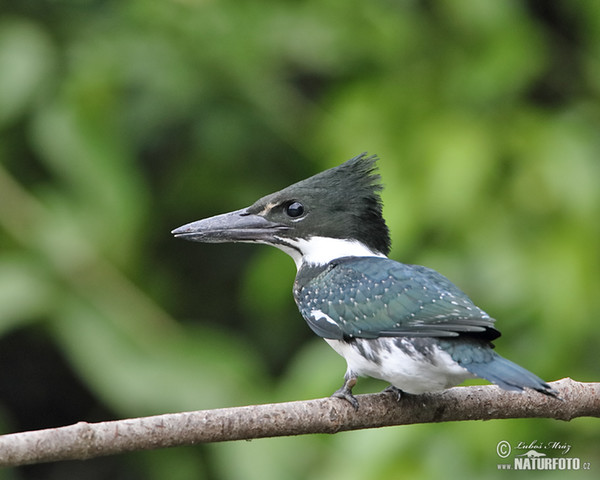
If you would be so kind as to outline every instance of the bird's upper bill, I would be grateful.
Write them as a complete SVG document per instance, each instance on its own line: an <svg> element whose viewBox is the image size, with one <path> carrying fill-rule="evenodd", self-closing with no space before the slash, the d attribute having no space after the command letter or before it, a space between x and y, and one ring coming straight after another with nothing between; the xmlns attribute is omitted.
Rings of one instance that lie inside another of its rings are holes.
<svg viewBox="0 0 600 480"><path fill-rule="evenodd" d="M260 215L250 213L247 208L196 221L179 227L171 232L175 237L193 241L209 243L238 242L262 242L272 241L274 235L289 229L286 225L271 221Z"/></svg>

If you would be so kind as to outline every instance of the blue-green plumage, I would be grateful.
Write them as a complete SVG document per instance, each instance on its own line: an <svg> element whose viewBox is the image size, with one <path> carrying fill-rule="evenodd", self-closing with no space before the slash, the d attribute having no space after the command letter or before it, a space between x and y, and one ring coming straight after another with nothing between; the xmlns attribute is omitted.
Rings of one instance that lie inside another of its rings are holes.
<svg viewBox="0 0 600 480"><path fill-rule="evenodd" d="M290 255L295 261L298 271L294 287L294 297L300 311L310 328L346 359L348 367L344 385L333 395L345 398L357 408L358 404L351 392L358 376L370 376L388 381L397 389L410 393L435 391L455 385L470 377L478 376L509 390L533 389L548 395L556 396L551 387L532 373L497 354L491 342L501 335L494 326L495 320L473 303L466 294L438 272L422 266L402 264L387 258L390 245L388 230L382 215L379 176L374 173L376 158L362 154L342 164L262 198L247 208L188 224L173 231L176 236L200 242L252 242L273 245Z"/></svg>
<svg viewBox="0 0 600 480"><path fill-rule="evenodd" d="M434 270L421 266L403 264L383 257L346 257L332 261L325 266L317 267L306 266L299 270L295 284L294 297L301 313L315 333L322 337L331 339L412 336L455 337L462 333L469 333L473 336L490 340L498 337L499 333L493 328L494 320L472 303L468 297L446 278Z"/></svg>
<svg viewBox="0 0 600 480"><path fill-rule="evenodd" d="M510 390L521 390L526 387L548 393L550 387L535 375L496 354L490 341L500 336L494 325L495 320L473 303L466 294L438 272L422 266L403 264L383 257L344 257L322 266L304 266L298 273L294 288L294 298L303 317L316 334L331 341L332 346L347 345L346 351L355 351L375 366L370 375L390 381L397 388L412 393L433 390L438 385L445 386L444 379L450 370L452 378L462 378L453 364L446 371L445 364L450 360L463 369L463 379L473 375L481 377ZM389 365L391 355L396 357L409 358L416 363L437 363L437 371L431 372L430 379L425 375L415 381L400 368L390 368L384 373L383 357ZM381 341L385 338L404 340L399 342ZM349 376L362 373L360 367Z"/></svg>

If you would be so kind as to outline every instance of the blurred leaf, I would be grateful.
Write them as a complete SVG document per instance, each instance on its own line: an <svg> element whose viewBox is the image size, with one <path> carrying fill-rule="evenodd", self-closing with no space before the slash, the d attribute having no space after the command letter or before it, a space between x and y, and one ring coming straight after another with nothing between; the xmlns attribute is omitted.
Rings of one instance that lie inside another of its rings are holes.
<svg viewBox="0 0 600 480"><path fill-rule="evenodd" d="M58 105L40 112L34 124L34 143L46 165L67 184L68 190L61 191L59 201L65 202L83 230L93 239L96 245L112 256L124 256L135 250L134 242L145 200L144 189L131 164L132 160L116 133L104 130L111 125L89 128L81 118L66 105Z"/></svg>
<svg viewBox="0 0 600 480"><path fill-rule="evenodd" d="M195 410L256 402L262 397L265 386L261 378L259 364L251 350L237 339L203 328L189 328L183 331L164 332L156 341L149 342L145 337L128 337L112 326L116 319L105 320L97 311L79 302L71 302L53 325L53 330L62 348L87 382L107 404L123 415L139 416L170 412Z"/></svg>
<svg viewBox="0 0 600 480"><path fill-rule="evenodd" d="M52 43L45 31L33 22L26 19L13 16L4 16L0 21L0 128L5 124L15 120L18 116L23 114L28 107L50 83L52 71L54 67L55 53Z"/></svg>
<svg viewBox="0 0 600 480"><path fill-rule="evenodd" d="M309 334L309 329L304 320L298 312L292 296L292 287L296 271L292 260L281 252L265 248L260 254L255 256L244 273L243 284L240 300L244 313L249 317L251 324L247 327L251 331L250 336L261 351L263 356L278 366L289 360L290 349L294 349L298 343L297 339Z"/></svg>
<svg viewBox="0 0 600 480"><path fill-rule="evenodd" d="M49 313L54 303L56 288L51 282L46 271L35 261L39 259L18 255L2 254L0 258L0 335L24 322L41 318Z"/></svg>
<svg viewBox="0 0 600 480"><path fill-rule="evenodd" d="M329 396L343 384L346 364L343 358L339 356L320 338L315 338L304 346L293 358L285 376L278 386L278 397L280 401L285 401L318 398Z"/></svg>

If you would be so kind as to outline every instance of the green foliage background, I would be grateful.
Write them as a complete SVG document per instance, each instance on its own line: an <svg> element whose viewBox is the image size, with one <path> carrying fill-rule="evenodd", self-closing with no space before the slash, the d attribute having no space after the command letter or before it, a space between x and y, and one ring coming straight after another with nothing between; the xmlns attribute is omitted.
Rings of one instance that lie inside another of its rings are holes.
<svg viewBox="0 0 600 480"><path fill-rule="evenodd" d="M47 0L0 1L0 430L6 432L115 418L325 396L340 386L346 365L325 343L311 335L291 300L294 263L278 250L258 246L190 244L172 239L169 231L183 223L248 205L257 198L365 151L380 154L386 216L394 238L393 259L432 266L452 279L499 322L498 351L550 381L568 376L581 381L599 381L600 307L600 3L593 1L420 1ZM569 455L591 463L593 472L573 472L573 478L596 478L600 462L600 429L597 420L580 419L567 423L549 420L516 420L399 427L341 434L218 444L2 471L1 478L287 479L504 478L510 473L498 470L497 442L557 441L573 445ZM386 385L363 379L356 391L377 391ZM570 478L568 472L547 472L549 478Z"/></svg>

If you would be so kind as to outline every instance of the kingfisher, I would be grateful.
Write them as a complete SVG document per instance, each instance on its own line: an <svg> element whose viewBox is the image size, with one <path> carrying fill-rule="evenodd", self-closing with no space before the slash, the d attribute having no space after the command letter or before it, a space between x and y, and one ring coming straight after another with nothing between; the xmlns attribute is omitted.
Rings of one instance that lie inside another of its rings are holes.
<svg viewBox="0 0 600 480"><path fill-rule="evenodd" d="M175 237L198 242L247 242L271 245L290 255L298 268L292 292L298 309L310 328L346 360L347 366L343 385L332 396L346 399L356 410L359 404L352 392L358 377L369 376L389 382L389 389L400 398L401 393L416 394L440 391L459 384L469 378L480 377L507 390L518 391L531 389L556 398L557 392L536 375L496 353L492 341L500 336L493 318L474 304L468 296L443 275L427 267L401 263L387 257L391 244L389 231L382 214L381 179L377 171L377 156L363 153L339 165L259 199L249 207L186 224L172 231Z"/></svg>

